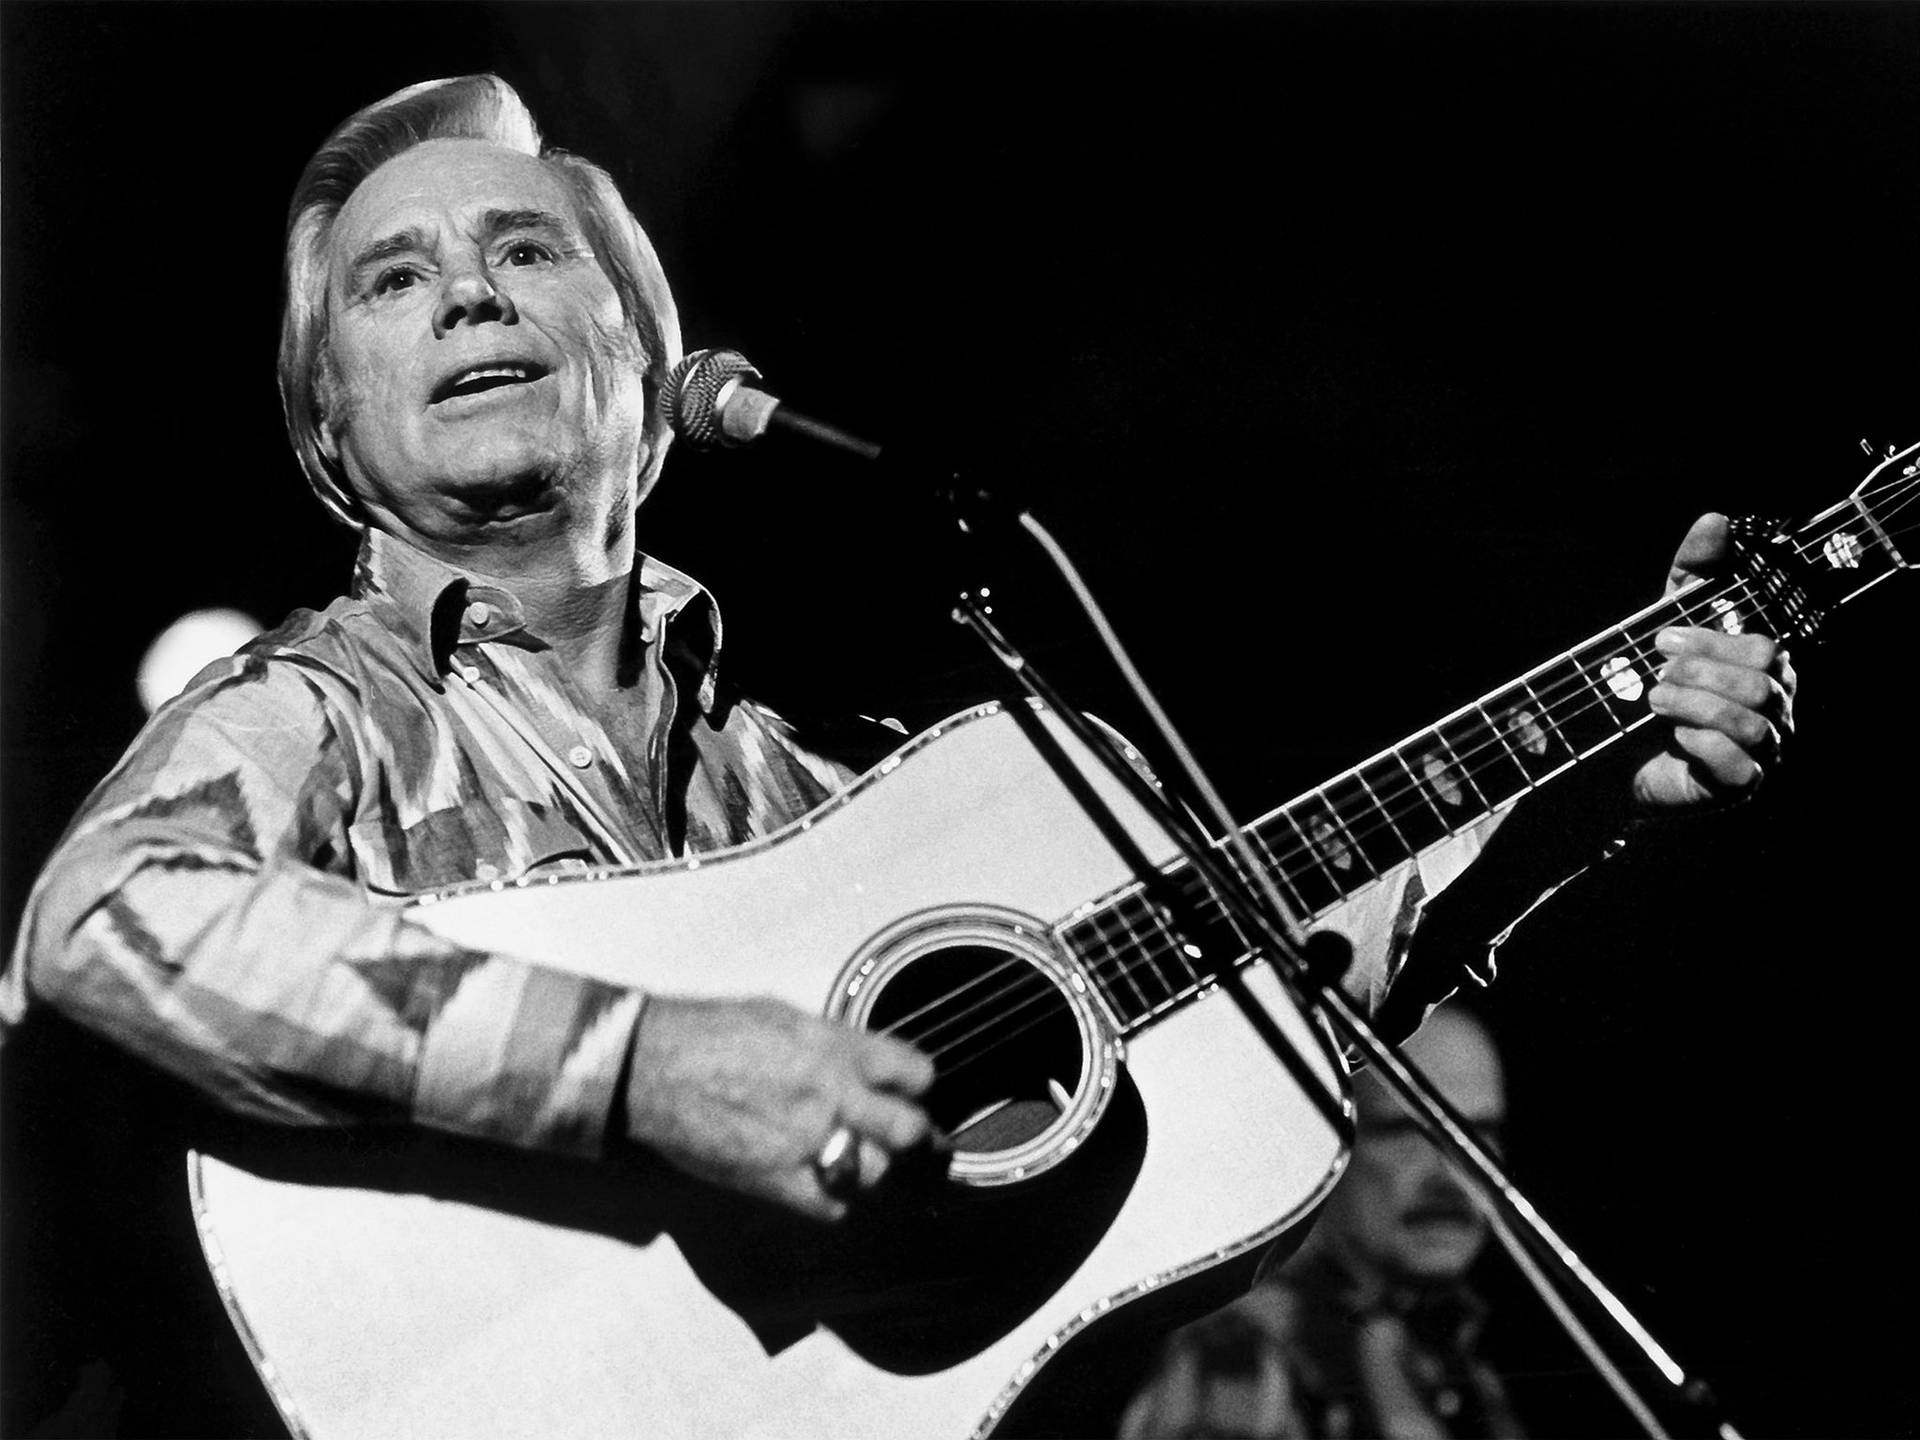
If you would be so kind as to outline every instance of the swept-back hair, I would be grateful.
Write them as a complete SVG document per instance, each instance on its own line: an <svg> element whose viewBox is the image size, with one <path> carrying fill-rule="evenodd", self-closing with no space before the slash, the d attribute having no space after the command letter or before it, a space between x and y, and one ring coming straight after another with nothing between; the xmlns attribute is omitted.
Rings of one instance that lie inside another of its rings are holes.
<svg viewBox="0 0 1920 1440"><path fill-rule="evenodd" d="M427 140L456 138L479 139L540 159L568 186L597 261L618 293L625 317L643 353L647 456L634 488L636 505L657 479L671 433L661 395L666 375L680 358L679 316L654 248L606 171L581 157L545 147L528 107L505 81L491 74L429 81L407 87L355 113L334 130L307 164L290 204L285 251L279 385L289 437L310 484L332 515L357 529L366 519L341 470L323 454L319 432L337 389L328 343L328 248L333 225L352 192L383 163Z"/></svg>

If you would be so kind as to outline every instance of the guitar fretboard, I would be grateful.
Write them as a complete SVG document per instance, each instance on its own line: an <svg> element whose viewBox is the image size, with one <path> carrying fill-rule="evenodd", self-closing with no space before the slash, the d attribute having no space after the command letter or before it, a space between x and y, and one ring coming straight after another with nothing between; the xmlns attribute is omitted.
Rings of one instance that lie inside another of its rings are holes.
<svg viewBox="0 0 1920 1440"><path fill-rule="evenodd" d="M1751 628L1785 638L1804 638L1820 617L1798 580L1821 579L1824 605L1842 604L1907 564L1891 540L1890 514L1914 489L1912 467L1877 509L1860 494L1809 522L1792 540L1774 536L1750 548L1784 547L1795 559L1787 568L1751 556L1732 580L1694 583L1253 822L1243 833L1298 918L1308 925L1405 862L1415 859L1652 719L1647 699L1666 660L1655 641L1670 626L1710 626L1734 633ZM1124 1029L1138 1028L1205 990L1223 967L1253 958L1244 944L1219 945L1227 912L1192 867L1182 860L1163 874L1203 919L1208 951L1138 885L1103 899L1060 929ZM1215 847L1235 873L1242 872L1235 851L1223 844Z"/></svg>

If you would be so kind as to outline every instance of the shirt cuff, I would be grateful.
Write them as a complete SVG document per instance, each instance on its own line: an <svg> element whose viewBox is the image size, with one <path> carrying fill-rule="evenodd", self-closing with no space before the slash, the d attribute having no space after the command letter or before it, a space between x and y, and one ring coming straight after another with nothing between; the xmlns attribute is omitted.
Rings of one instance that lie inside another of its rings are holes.
<svg viewBox="0 0 1920 1440"><path fill-rule="evenodd" d="M412 1115L419 1124L525 1147L588 1157L600 1156L624 1063L647 996L644 992L486 952L470 952L471 960L441 1001L420 1048Z"/></svg>

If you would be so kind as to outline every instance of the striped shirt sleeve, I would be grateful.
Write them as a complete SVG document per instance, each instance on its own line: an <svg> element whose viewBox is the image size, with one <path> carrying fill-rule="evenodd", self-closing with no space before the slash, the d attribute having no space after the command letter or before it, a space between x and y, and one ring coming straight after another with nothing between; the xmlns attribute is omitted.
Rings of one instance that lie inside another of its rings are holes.
<svg viewBox="0 0 1920 1440"><path fill-rule="evenodd" d="M353 876L347 833L361 776L354 724L311 663L249 655L219 664L155 717L117 768L90 797L35 885L0 999L0 1018L16 1020L31 996L138 1052L240 1114L297 1125L411 1122L524 1147L597 1154L644 997L638 991L448 941L410 919L402 900L370 894Z"/></svg>

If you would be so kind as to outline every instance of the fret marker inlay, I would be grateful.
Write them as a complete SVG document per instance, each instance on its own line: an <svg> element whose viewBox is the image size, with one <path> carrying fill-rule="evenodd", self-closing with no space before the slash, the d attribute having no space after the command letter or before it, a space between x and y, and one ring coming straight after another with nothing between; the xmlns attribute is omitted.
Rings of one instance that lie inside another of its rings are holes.
<svg viewBox="0 0 1920 1440"><path fill-rule="evenodd" d="M1463 803L1464 795L1458 778L1452 768L1440 755L1430 752L1421 757L1420 766L1421 774L1436 797L1448 807L1458 807Z"/></svg>
<svg viewBox="0 0 1920 1440"><path fill-rule="evenodd" d="M1308 834L1326 861L1341 870L1350 870L1354 864L1354 859L1348 847L1332 823L1327 818L1315 816L1307 823Z"/></svg>
<svg viewBox="0 0 1920 1440"><path fill-rule="evenodd" d="M1763 565L1714 591L1689 587L1347 771L1246 828L1247 841L1302 920L1316 921L1464 829L1476 816L1494 816L1525 794L1654 718L1643 700L1663 669L1654 639L1668 625L1709 625L1735 635L1761 618L1756 606L1780 605L1788 635L1800 636L1821 613L1804 602L1789 573ZM1258 955L1205 879L1176 867L1169 872L1206 930L1197 944L1169 912L1130 887L1083 913L1064 936L1086 965L1087 980L1127 1031L1142 1027L1210 988L1222 964L1239 965ZM1912 467L1881 515L1857 493L1844 508L1859 518L1857 530L1824 529L1792 544L1803 559L1818 559L1853 588L1831 602L1841 604L1909 565L1885 531L1895 508L1913 498ZM1218 937L1237 948L1223 963L1214 940ZM1245 871L1242 856L1226 850L1229 869ZM1827 526L1841 506L1807 527Z"/></svg>
<svg viewBox="0 0 1920 1440"><path fill-rule="evenodd" d="M1614 656L1605 661L1600 668L1600 674L1611 692L1620 699L1631 702L1639 699L1644 690L1644 681L1626 657Z"/></svg>
<svg viewBox="0 0 1920 1440"><path fill-rule="evenodd" d="M1545 756L1548 748L1548 738L1536 715L1523 707L1506 711L1502 718L1507 733L1522 750L1537 758Z"/></svg>

